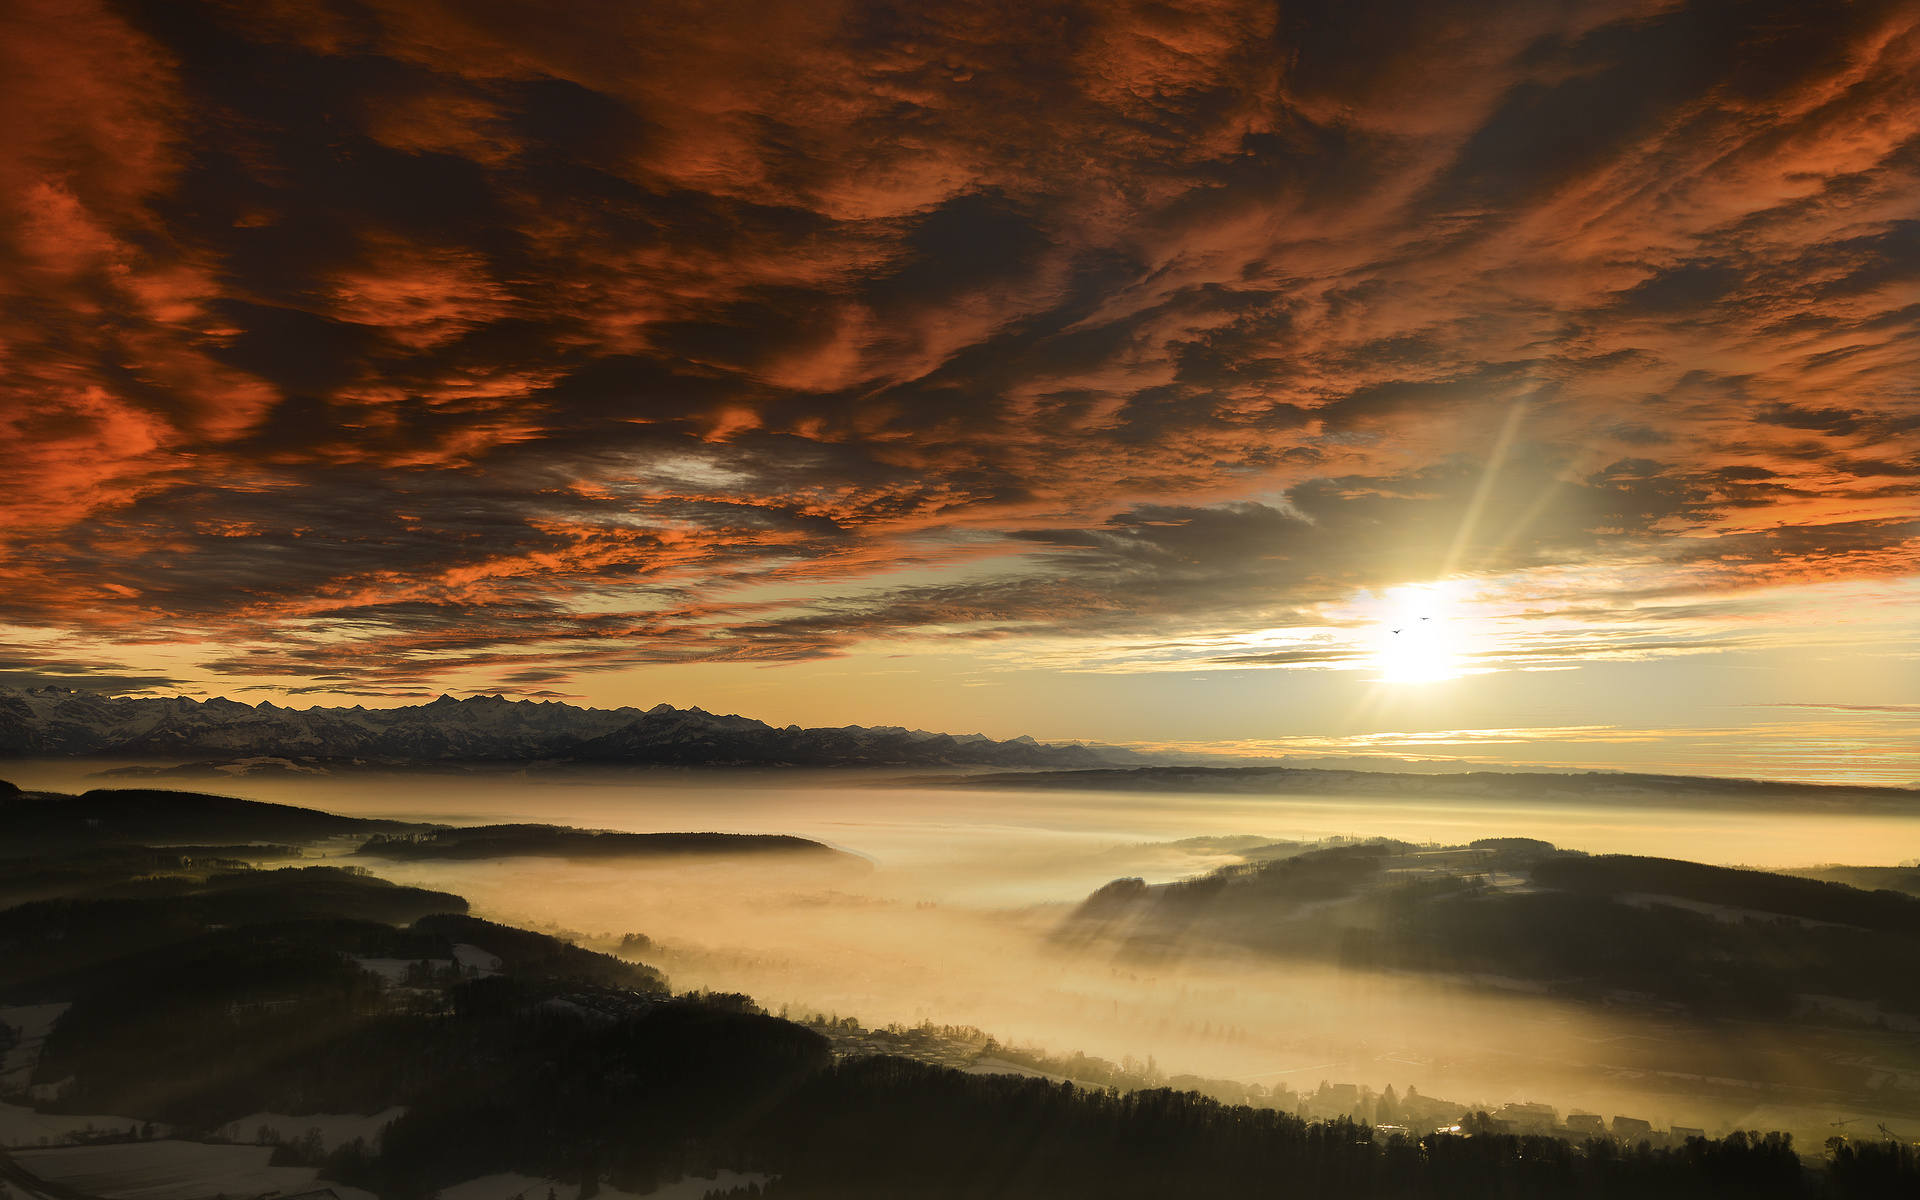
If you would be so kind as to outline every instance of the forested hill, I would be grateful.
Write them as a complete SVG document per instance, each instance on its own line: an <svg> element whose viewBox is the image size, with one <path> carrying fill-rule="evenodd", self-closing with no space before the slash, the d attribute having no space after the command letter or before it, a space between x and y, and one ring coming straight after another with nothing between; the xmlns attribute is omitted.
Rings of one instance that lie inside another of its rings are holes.
<svg viewBox="0 0 1920 1200"><path fill-rule="evenodd" d="M25 791L0 780L0 856L90 853L116 870L134 847L172 848L177 857L259 861L263 842L269 857L300 858L305 847L323 844L337 852L344 847L368 856L393 860L502 858L536 856L578 859L785 859L864 871L872 869L868 859L793 835L686 832L630 833L539 824L456 827L344 816L313 809L194 792L153 789L98 789L79 795Z"/></svg>
<svg viewBox="0 0 1920 1200"><path fill-rule="evenodd" d="M1626 855L1588 856L1529 839L1497 838L1451 848L1379 841L1267 856L1182 881L1151 885L1138 878L1115 880L1091 894L1054 934L1064 948L1106 950L1127 961L1252 952L1260 956L1449 978L1518 980L1572 999L1630 996L1713 1019L1821 1020L1818 996L1886 1013L1920 1013L1920 897L1768 872Z"/></svg>
<svg viewBox="0 0 1920 1200"><path fill-rule="evenodd" d="M434 827L392 820L342 816L313 809L195 792L141 788L92 790L80 795L27 791L0 781L0 845L13 854L120 844L165 845L255 843L311 843L330 839L423 831Z"/></svg>
<svg viewBox="0 0 1920 1200"><path fill-rule="evenodd" d="M871 863L862 857L794 836L702 832L690 833L634 833L576 829L562 826L517 824L440 829L424 833L378 834L360 846L359 853L373 857L407 861L423 859L482 859L537 856L586 860L627 859L639 860L745 858L760 860L790 858L871 870Z"/></svg>

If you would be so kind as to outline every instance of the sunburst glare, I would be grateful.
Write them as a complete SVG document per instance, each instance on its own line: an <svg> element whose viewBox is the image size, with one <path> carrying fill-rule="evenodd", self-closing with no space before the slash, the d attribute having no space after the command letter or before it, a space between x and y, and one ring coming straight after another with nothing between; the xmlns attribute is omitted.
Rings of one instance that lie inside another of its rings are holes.
<svg viewBox="0 0 1920 1200"><path fill-rule="evenodd" d="M1458 585L1443 582L1394 588L1383 593L1381 621L1371 632L1376 646L1373 661L1384 683L1428 683L1456 678L1467 672L1457 623L1459 599Z"/></svg>

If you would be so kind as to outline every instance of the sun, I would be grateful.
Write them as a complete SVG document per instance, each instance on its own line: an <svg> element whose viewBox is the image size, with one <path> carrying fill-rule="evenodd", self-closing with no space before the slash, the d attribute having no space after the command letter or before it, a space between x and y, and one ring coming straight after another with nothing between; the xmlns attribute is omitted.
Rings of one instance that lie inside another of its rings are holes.
<svg viewBox="0 0 1920 1200"><path fill-rule="evenodd" d="M1373 664L1381 671L1381 681L1395 683L1423 683L1454 679L1467 672L1457 634L1453 626L1457 604L1456 589L1445 582L1389 589L1384 595L1383 622L1373 630L1375 649Z"/></svg>

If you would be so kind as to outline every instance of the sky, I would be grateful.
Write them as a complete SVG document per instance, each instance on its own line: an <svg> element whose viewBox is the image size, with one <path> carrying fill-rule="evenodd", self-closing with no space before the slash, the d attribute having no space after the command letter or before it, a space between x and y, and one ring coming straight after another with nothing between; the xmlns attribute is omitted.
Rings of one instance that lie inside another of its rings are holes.
<svg viewBox="0 0 1920 1200"><path fill-rule="evenodd" d="M880 724L1260 753L1371 753L1897 782L1920 778L1920 371L1920 14L1910 2L1755 2L885 3L468 0L17 1L0 14L0 289L5 454L0 459L0 683L317 704L401 704L449 691L610 705L693 704L804 725Z"/></svg>

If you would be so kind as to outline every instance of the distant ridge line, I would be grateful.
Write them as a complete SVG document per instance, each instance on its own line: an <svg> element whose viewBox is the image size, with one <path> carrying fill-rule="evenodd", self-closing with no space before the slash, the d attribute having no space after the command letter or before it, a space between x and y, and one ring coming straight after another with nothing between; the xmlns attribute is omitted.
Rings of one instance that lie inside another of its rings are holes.
<svg viewBox="0 0 1920 1200"><path fill-rule="evenodd" d="M1288 767L1141 766L1034 772L1016 772L934 781L947 786L1007 788L1027 787L1090 790L1249 792L1297 791L1348 794L1520 797L1543 795L1581 795L1614 800L1686 794L1755 799L1826 797L1889 800L1920 806L1920 788L1859 784L1805 783L1745 778L1603 771L1581 773L1484 771L1437 774Z"/></svg>

